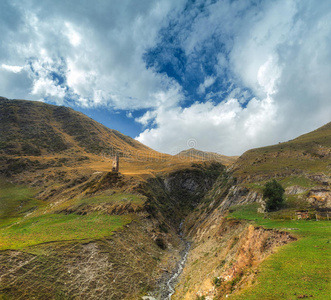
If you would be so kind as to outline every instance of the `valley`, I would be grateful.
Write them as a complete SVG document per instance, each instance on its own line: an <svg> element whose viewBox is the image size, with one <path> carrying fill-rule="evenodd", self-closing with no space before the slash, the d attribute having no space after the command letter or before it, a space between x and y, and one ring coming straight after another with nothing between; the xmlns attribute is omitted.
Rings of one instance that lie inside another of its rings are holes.
<svg viewBox="0 0 331 300"><path fill-rule="evenodd" d="M331 204L331 123L293 140L272 146L249 150L239 157L231 157L190 149L173 156L158 152L69 108L30 101L0 98L0 192L0 299L167 299L170 293L172 299L205 300L230 298L235 299L298 299L302 298L327 299L330 292L330 228L329 215ZM264 184L275 178L285 189L285 205L278 211L265 211ZM119 172L112 172L112 165L115 154L119 156ZM307 211L308 219L299 221L295 213L300 210Z"/></svg>

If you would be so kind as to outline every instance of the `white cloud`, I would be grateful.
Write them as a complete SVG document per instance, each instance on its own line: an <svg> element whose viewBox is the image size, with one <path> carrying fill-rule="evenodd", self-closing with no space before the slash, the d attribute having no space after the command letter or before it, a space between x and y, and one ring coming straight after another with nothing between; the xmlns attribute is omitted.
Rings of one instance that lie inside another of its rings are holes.
<svg viewBox="0 0 331 300"><path fill-rule="evenodd" d="M209 77L206 77L203 83L199 85L198 89L198 93L200 94L204 94L206 89L215 83L216 78L212 76L207 76Z"/></svg>
<svg viewBox="0 0 331 300"><path fill-rule="evenodd" d="M148 145L157 150L169 153L175 153L187 148L187 141L193 137L197 142L197 148L207 151L212 151L228 155L233 155L240 154L245 150L263 139L266 143L271 142L273 138L270 133L277 122L275 118L277 114L277 107L270 97L263 100L255 99L249 102L247 107L244 109L236 99L228 99L227 101L217 104L211 102L201 103L196 103L188 108L182 109L177 107L169 110L164 110L160 109L154 112L156 113L155 121L158 126L157 128L147 129L138 136L137 140Z"/></svg>
<svg viewBox="0 0 331 300"><path fill-rule="evenodd" d="M32 88L31 94L40 96L40 95L48 97L53 97L53 99L58 99L58 102L63 101L63 97L64 98L66 93L64 88L62 88L54 83L54 81L47 78L38 78L38 79L34 81L33 90Z"/></svg>
<svg viewBox="0 0 331 300"><path fill-rule="evenodd" d="M66 22L64 23L67 30L64 31L64 33L68 38L71 45L75 46L79 46L81 42L82 38L80 34L74 29L73 25L68 22Z"/></svg>
<svg viewBox="0 0 331 300"><path fill-rule="evenodd" d="M270 56L266 62L262 65L259 68L257 74L257 82L267 95L271 95L275 93L276 93L277 89L276 85L281 73L280 68L275 58L274 57Z"/></svg>
<svg viewBox="0 0 331 300"><path fill-rule="evenodd" d="M215 30L226 36L233 34L234 39L227 40L226 46L229 50L228 61L221 52L218 56L218 75L221 79L226 69L234 74L234 79L252 91L256 96L243 107L239 103L245 103L245 93L239 88L232 89L226 102L216 104L211 102L195 104L186 109L177 108L169 111L156 110L155 127L144 131L136 139L161 151L171 152L175 149L180 150L186 148L186 140L192 137L198 141L198 146L204 150L215 151L230 155L243 153L247 149L288 140L331 121L331 103L329 99L331 92L331 28L330 24L331 14L331 3L327 1L318 3L311 1L281 1L266 2L259 7L252 7L238 17L239 2L218 1L215 5L210 5L205 15L196 18L193 27L200 28L182 38L187 53L193 53L197 48L206 46L205 42ZM200 93L205 93L206 81L198 87ZM216 93L210 93L205 97L212 98Z"/></svg>
<svg viewBox="0 0 331 300"><path fill-rule="evenodd" d="M156 73L153 69L147 69L143 57L144 51L155 43L159 29L168 23L167 16L170 11L177 10L183 5L184 1L177 1L160 0L156 1L142 0L138 4L133 0L127 0L116 3L101 1L81 3L81 9L77 10L73 2L53 1L33 1L28 5L13 1L6 4L3 11L7 11L18 14L16 30L2 37L2 42L8 44L0 50L2 57L6 57L6 65L10 66L12 61L16 65L23 65L27 69L29 78L33 78L33 85L27 90L25 98L30 98L34 99L44 97L61 104L70 98L75 100L77 105L88 106L108 106L118 109L135 109L155 107L161 103L159 96L167 98L166 105L171 101L178 101L181 97L181 89L178 83L161 74ZM61 67L61 76L66 79L65 85L69 88L65 89L51 76L59 70L50 69L51 65ZM0 85L1 93L9 97L12 95L10 89ZM33 58L33 64L38 64L38 69L30 70L28 63ZM52 86L50 91L45 90L46 85ZM174 91L180 94L174 96ZM0 55L0 63L3 61ZM55 95L56 90L59 94Z"/></svg>
<svg viewBox="0 0 331 300"><path fill-rule="evenodd" d="M23 67L17 66L12 66L4 64L2 64L1 67L6 70L10 71L14 73L18 73L22 71Z"/></svg>
<svg viewBox="0 0 331 300"><path fill-rule="evenodd" d="M136 122L140 123L145 126L147 126L151 120L153 120L157 115L155 111L147 111L144 115L140 117L135 119Z"/></svg>

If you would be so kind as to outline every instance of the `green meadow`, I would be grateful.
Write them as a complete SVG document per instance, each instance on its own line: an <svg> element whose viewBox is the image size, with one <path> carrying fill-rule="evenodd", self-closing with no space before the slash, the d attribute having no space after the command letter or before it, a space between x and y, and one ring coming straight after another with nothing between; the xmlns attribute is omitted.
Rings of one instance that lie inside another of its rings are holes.
<svg viewBox="0 0 331 300"><path fill-rule="evenodd" d="M328 221L276 219L277 214L270 213L267 218L256 212L257 204L251 204L245 206L231 207L231 212L228 218L244 219L261 226L290 232L297 240L279 248L261 264L255 283L235 296L231 296L231 299L243 299L247 300L254 299L299 299L303 298L322 299L330 299L331 289L331 274L330 270L331 262L331 223Z"/></svg>
<svg viewBox="0 0 331 300"><path fill-rule="evenodd" d="M122 216L93 213L87 215L56 213L44 213L47 203L41 200L36 199L32 196L38 191L24 186L19 186L1 181L0 186L0 250L11 249L19 249L38 244L57 241L94 239L98 239L109 236L116 230L129 223L133 218L129 215ZM105 197L100 196L90 200L92 203L105 202ZM134 195L124 195L133 201L138 202ZM119 200L116 198L123 198L123 195L119 196L113 195L112 201Z"/></svg>

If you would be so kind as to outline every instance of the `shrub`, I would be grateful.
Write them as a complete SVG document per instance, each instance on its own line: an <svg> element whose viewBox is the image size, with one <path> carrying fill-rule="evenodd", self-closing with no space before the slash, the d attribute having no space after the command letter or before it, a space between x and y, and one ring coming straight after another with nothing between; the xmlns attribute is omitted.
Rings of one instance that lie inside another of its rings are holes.
<svg viewBox="0 0 331 300"><path fill-rule="evenodd" d="M222 279L219 277L214 277L213 280L213 284L216 288L217 287L221 286L222 282Z"/></svg>
<svg viewBox="0 0 331 300"><path fill-rule="evenodd" d="M279 183L274 179L273 180L266 183L264 187L263 194L263 199L267 199L266 204L266 209L269 211L274 211L278 210L283 207L284 201L284 193L285 191L281 184Z"/></svg>

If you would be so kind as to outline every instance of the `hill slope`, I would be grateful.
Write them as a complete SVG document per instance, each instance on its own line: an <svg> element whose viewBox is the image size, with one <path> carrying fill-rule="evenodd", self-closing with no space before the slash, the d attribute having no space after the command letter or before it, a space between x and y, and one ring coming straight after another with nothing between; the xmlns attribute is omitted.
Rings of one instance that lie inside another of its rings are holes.
<svg viewBox="0 0 331 300"><path fill-rule="evenodd" d="M300 136L290 141L271 146L254 149L245 152L237 161L234 166L234 175L242 180L253 182L257 180L266 179L273 177L282 177L294 175L314 175L320 174L331 175L331 122L318 129L309 133Z"/></svg>
<svg viewBox="0 0 331 300"><path fill-rule="evenodd" d="M0 98L0 150L2 154L19 155L38 155L63 152L63 151L80 152L84 152L98 154L102 152L111 150L126 155L132 151L154 151L137 141L114 130L108 128L93 120L81 113L67 107L50 105L41 102L21 100L9 100L5 98Z"/></svg>
<svg viewBox="0 0 331 300"><path fill-rule="evenodd" d="M181 158L158 152L129 137L115 130L106 127L83 114L67 107L52 105L36 101L18 100L10 100L6 98L0 97L0 152L1 156L0 163L0 174L11 177L19 174L19 181L30 184L35 179L48 177L41 170L56 170L57 173L80 172L91 174L95 172L109 172L112 168L112 162L116 152L120 157L120 172L125 175L133 176L139 179L146 179L154 176L159 173L166 173L188 167L192 164L192 160L188 158ZM77 175L69 174L71 178ZM34 174L39 171L39 175Z"/></svg>

